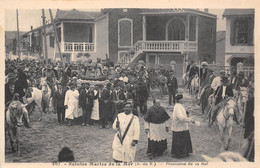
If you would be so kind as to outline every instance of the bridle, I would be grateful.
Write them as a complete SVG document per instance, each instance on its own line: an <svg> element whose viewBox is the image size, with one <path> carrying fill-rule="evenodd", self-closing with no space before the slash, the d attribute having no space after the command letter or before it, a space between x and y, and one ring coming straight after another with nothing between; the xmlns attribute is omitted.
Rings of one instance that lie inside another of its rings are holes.
<svg viewBox="0 0 260 168"><path fill-rule="evenodd" d="M235 112L235 107L229 107L228 109L226 103L223 109L226 111L223 112L224 119L225 118L227 121L230 117L234 117L234 114L232 114L228 113L230 109L233 109ZM226 109L227 110L225 110L225 109Z"/></svg>

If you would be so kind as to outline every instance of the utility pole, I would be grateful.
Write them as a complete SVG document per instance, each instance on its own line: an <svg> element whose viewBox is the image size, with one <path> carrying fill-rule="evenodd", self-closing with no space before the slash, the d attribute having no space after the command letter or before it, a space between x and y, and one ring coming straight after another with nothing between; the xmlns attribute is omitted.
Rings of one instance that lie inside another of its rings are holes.
<svg viewBox="0 0 260 168"><path fill-rule="evenodd" d="M16 9L17 21L17 50L19 60L20 58L20 46L19 33L19 27L18 14L18 9Z"/></svg>
<svg viewBox="0 0 260 168"><path fill-rule="evenodd" d="M44 36L44 42L45 54L45 58L46 66L47 68L48 58L48 51L47 47L46 32L45 17L45 13L43 8L42 10L42 14L43 22Z"/></svg>
<svg viewBox="0 0 260 168"><path fill-rule="evenodd" d="M50 13L51 20L53 27L55 38L56 43L58 48L59 53L63 68L64 68L64 62L61 52L60 45L57 33L56 28L56 26L54 22L52 13L51 9L49 9L49 13Z"/></svg>

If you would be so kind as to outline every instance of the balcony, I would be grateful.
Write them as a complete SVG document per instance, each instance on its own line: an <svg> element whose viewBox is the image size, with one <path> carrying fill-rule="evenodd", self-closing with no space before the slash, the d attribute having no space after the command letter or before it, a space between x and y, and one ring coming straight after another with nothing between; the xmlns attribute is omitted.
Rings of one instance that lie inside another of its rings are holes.
<svg viewBox="0 0 260 168"><path fill-rule="evenodd" d="M183 54L185 52L196 52L198 48L197 46L197 42L187 41L138 41L119 61L119 62L124 63L128 63L133 62L136 57L141 53L144 52L179 52Z"/></svg>
<svg viewBox="0 0 260 168"><path fill-rule="evenodd" d="M66 52L94 52L95 50L95 43L91 43L79 42L64 42L60 44L62 45L60 46L64 47L60 49L63 51Z"/></svg>

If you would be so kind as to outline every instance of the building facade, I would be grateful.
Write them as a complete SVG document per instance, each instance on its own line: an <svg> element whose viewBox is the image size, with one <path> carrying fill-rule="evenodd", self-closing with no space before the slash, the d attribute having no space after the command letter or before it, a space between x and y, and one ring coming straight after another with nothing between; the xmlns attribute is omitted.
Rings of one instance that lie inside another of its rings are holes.
<svg viewBox="0 0 260 168"><path fill-rule="evenodd" d="M244 63L244 65L249 66L253 66L254 62L254 9L226 9L223 14L223 17L227 18L226 19L226 34L225 55L225 65L227 66L232 65L230 66L235 66L240 62Z"/></svg>

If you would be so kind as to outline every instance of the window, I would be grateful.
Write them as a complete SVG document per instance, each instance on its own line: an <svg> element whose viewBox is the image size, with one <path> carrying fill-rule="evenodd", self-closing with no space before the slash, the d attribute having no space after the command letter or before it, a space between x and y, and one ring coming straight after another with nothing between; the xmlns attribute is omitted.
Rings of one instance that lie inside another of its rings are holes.
<svg viewBox="0 0 260 168"><path fill-rule="evenodd" d="M253 43L253 19L251 18L238 18L234 20L234 21L231 25L231 40L230 40L232 45L252 45Z"/></svg>
<svg viewBox="0 0 260 168"><path fill-rule="evenodd" d="M133 43L133 22L132 20L127 18L122 18L124 19L119 19L118 22L118 46L121 47L131 47Z"/></svg>
<svg viewBox="0 0 260 168"><path fill-rule="evenodd" d="M172 40L185 40L185 25L181 19L173 18L175 19L170 20L166 25L166 34L167 32L166 37L167 35L166 39L171 41Z"/></svg>
<svg viewBox="0 0 260 168"><path fill-rule="evenodd" d="M196 16L190 16L189 31L189 41L195 41L196 39Z"/></svg>
<svg viewBox="0 0 260 168"><path fill-rule="evenodd" d="M128 52L126 51L119 51L118 54L118 61L120 61L123 56Z"/></svg>
<svg viewBox="0 0 260 168"><path fill-rule="evenodd" d="M210 39L210 43L213 43L214 38L214 34L213 27L210 27L210 35L211 35Z"/></svg>

